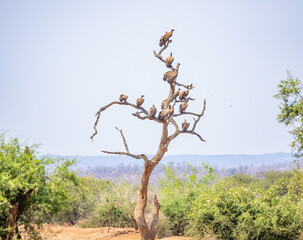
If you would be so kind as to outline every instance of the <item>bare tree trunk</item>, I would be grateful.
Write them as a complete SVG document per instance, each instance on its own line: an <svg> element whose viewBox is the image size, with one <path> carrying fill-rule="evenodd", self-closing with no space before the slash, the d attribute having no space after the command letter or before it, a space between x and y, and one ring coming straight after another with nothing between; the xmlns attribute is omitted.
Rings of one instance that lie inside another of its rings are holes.
<svg viewBox="0 0 303 240"><path fill-rule="evenodd" d="M13 206L11 210L10 211L10 215L7 222L7 226L10 230L8 232L6 236L6 240L11 240L16 239L17 235L16 231L17 227L17 216L18 212L19 202L16 202Z"/></svg>
<svg viewBox="0 0 303 240"><path fill-rule="evenodd" d="M149 178L152 171L155 166L154 164L150 164L150 162L145 163L145 168L142 177L140 187L138 194L139 194L139 198L135 211L135 216L141 236L141 240L153 240L148 226L145 217L145 209L147 202L147 193Z"/></svg>
<svg viewBox="0 0 303 240"><path fill-rule="evenodd" d="M17 197L18 200L11 204L13 205L11 209L10 210L10 214L6 222L6 226L10 229L7 233L5 239L8 240L21 239L21 237L18 230L18 221L21 213L22 214L23 213L25 206L25 202L28 197L33 191L33 189L29 189L27 192L23 193L20 194L20 197Z"/></svg>
<svg viewBox="0 0 303 240"><path fill-rule="evenodd" d="M168 134L168 123L163 123L162 134L160 143L157 154L150 161L146 161L143 174L141 180L139 191L138 190L139 198L138 203L135 210L135 216L139 229L141 236L141 240L154 240L156 236L158 230L157 225L159 214L160 205L158 202L156 194L154 199L155 209L153 215L153 219L150 228L148 226L145 217L145 210L147 202L147 194L149 179L152 172L155 167L160 161L163 157L168 148L166 143Z"/></svg>

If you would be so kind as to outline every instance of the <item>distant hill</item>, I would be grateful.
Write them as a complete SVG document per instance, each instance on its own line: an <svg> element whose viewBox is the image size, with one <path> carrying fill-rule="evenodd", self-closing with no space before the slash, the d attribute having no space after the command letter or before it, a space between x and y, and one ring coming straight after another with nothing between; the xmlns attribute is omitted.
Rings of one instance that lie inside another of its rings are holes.
<svg viewBox="0 0 303 240"><path fill-rule="evenodd" d="M293 159L290 153L272 153L257 155L237 154L215 155L183 155L165 156L160 163L165 164L172 163L172 162L176 165L185 163L193 165L200 166L202 162L208 163L217 168L236 168L240 166L257 167L276 164L283 162L292 162ZM93 168L97 166L110 167L116 167L121 164L126 165L136 165L140 166L143 165L143 160L139 160L126 156L113 156L109 155L107 156L61 156L59 157L76 158L78 161L78 167L84 169L89 168Z"/></svg>

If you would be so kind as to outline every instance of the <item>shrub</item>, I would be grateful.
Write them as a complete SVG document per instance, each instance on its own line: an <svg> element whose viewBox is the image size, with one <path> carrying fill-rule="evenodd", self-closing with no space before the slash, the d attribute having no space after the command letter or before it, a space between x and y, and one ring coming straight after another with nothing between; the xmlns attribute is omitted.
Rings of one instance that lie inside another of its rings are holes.
<svg viewBox="0 0 303 240"><path fill-rule="evenodd" d="M18 224L24 224L26 230L30 230L32 224L41 224L48 221L56 214L61 211L69 208L69 196L66 190L66 185L77 183L77 178L70 168L74 162L62 159L40 158L37 157L36 146L25 146L19 143L18 138L6 140L4 134L0 134L0 239L11 239L15 236L19 237L18 228Z"/></svg>
<svg viewBox="0 0 303 240"><path fill-rule="evenodd" d="M173 166L165 166L164 164L165 176L160 179L160 185L159 189L161 194L161 210L164 214L170 223L170 231L175 235L183 235L185 228L188 223L188 218L187 216L190 210L192 203L204 188L207 184L214 180L215 176L213 168L206 164L203 164L203 167L199 169L188 165L185 169L183 173L179 173Z"/></svg>
<svg viewBox="0 0 303 240"><path fill-rule="evenodd" d="M80 224L81 227L109 227L107 226L116 227L132 227L132 222L130 218L129 219L129 214L134 212L135 205L136 203L135 198L136 186L125 182L121 179L114 182L108 181L93 195L94 199L92 202L94 205L90 207L91 211L86 218L83 218ZM103 180L95 180L100 182ZM90 190L93 191L94 189Z"/></svg>
<svg viewBox="0 0 303 240"><path fill-rule="evenodd" d="M187 228L187 232L201 239L207 233L215 234L221 239L226 239L230 240L237 239L250 239L281 240L296 239L302 228L302 221L303 209L300 205L302 204L295 195L302 192L297 189L290 192L291 187L298 183L299 176L302 176L302 172L296 174L296 178L294 174L288 174L289 178L285 178L285 173L281 177L274 180L272 185L267 189L262 187L262 183L256 182L248 186L235 186L234 179L231 178L222 180L214 185L209 187L199 195L193 203L189 216L191 220Z"/></svg>

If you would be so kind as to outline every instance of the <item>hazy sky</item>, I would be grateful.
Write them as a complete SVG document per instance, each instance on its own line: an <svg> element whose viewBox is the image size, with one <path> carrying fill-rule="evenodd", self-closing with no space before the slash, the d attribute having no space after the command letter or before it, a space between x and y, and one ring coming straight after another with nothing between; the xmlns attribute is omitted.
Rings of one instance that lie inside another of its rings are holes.
<svg viewBox="0 0 303 240"><path fill-rule="evenodd" d="M116 106L108 110L101 116L98 134L93 144L89 138L93 131L94 115L100 107L118 98L120 93L128 93L130 101L134 101L143 93L146 99L144 105L148 110L153 103L159 108L161 102L167 95L170 87L161 79L167 68L153 54L152 50L159 50L159 37L174 27L173 42L164 54L164 58L172 51L176 61L181 63L178 82L192 83L196 86L190 94L197 100L189 105L189 110L201 112L203 99L207 98L207 109L196 130L208 141L204 144L193 135L182 135L170 144L168 154L235 154L239 153L256 154L272 152L289 152L290 137L285 127L275 120L279 110L277 101L273 98L280 80L285 78L288 69L295 77L303 80L303 1L242 1L138 1L72 1L8 1L0 0L0 128L8 131L9 136L16 136L30 143L42 143L40 153L80 155L99 155L101 150L124 151L120 136L114 127L122 128L131 152L152 154L156 152L161 132L160 125L150 121L142 121L132 116L133 108Z"/></svg>

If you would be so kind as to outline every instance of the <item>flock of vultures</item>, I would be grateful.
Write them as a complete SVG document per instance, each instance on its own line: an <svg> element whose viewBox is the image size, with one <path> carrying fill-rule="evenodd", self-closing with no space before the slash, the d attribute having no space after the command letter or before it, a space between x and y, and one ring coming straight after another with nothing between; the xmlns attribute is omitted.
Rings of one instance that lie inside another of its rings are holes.
<svg viewBox="0 0 303 240"><path fill-rule="evenodd" d="M154 104L150 109L149 114L149 118L157 118L161 121L165 121L169 120L174 113L174 106L176 102L172 105L170 103L175 100L179 97L180 102L182 102L179 107L179 111L182 115L188 106L188 102L189 98L187 98L189 93L189 89L180 93L180 87L177 92L173 92L172 97L164 100L161 105L161 109L162 109L159 113L158 117L156 117L157 109ZM163 80L170 84L174 84L176 79L178 75L178 68L172 68L171 64L173 63L174 59L171 52L170 55L166 58L165 63L167 67L172 69L164 74ZM173 28L170 32L166 32L166 34L162 36L159 43L160 47L168 45L171 41L170 38L172 35L174 30ZM122 103L126 103L128 98L127 94L121 94L118 100ZM144 95L137 99L136 104L137 107L141 107L144 102ZM190 124L185 119L182 125L182 130L185 131L187 130Z"/></svg>

